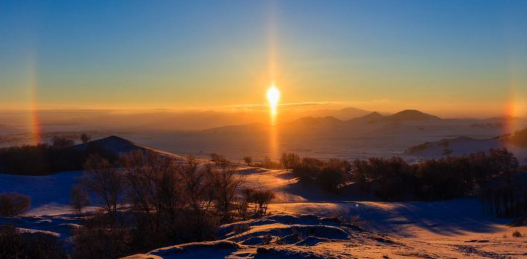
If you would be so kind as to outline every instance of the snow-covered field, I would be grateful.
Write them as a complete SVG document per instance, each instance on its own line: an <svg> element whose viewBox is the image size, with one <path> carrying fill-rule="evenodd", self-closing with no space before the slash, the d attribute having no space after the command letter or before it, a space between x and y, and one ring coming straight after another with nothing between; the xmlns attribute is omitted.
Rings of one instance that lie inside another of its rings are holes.
<svg viewBox="0 0 527 259"><path fill-rule="evenodd" d="M156 249L148 254L132 256L128 258L329 258L527 258L527 237L514 238L511 234L516 230L527 236L527 227L507 227L510 220L491 217L483 214L478 200L466 199L436 202L408 202L386 203L376 201L370 197L359 197L352 194L334 195L326 194L314 187L299 185L288 171L248 168L240 168L240 175L245 178L245 185L256 188L271 189L278 193L278 198L270 207L271 216L261 219L255 219L223 226L218 233L219 241L188 244ZM16 191L30 196L32 200L32 209L26 216L10 219L0 219L0 224L8 222L15 223L24 231L41 231L58 236L68 243L71 230L81 221L68 210L69 190L81 173L76 171L47 176L17 176L0 174L0 189L4 192ZM346 220L336 221L335 216Z"/></svg>

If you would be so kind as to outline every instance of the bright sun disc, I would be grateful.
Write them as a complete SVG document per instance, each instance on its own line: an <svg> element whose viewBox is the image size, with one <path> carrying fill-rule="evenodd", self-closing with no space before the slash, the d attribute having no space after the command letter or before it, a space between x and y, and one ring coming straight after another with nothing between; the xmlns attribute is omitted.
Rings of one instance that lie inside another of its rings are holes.
<svg viewBox="0 0 527 259"><path fill-rule="evenodd" d="M276 114L276 108L280 97L280 93L278 89L273 85L268 89L267 94L267 98L271 107L271 110L272 114Z"/></svg>

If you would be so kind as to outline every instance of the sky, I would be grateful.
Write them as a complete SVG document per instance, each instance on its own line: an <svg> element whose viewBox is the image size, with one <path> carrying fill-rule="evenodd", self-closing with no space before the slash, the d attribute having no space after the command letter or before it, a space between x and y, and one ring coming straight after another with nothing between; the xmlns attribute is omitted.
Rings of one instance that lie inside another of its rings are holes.
<svg viewBox="0 0 527 259"><path fill-rule="evenodd" d="M409 108L418 109L444 116L491 116L500 115L527 116L527 8L527 1L489 1L477 0L411 1L344 0L312 1L308 0L266 1L137 1L133 0L121 1L0 0L0 109L142 109L151 108L190 109L219 109L227 107L252 107L266 102L265 91L273 81L282 94L280 101L286 107L315 105L341 107L351 106L364 109L391 112Z"/></svg>

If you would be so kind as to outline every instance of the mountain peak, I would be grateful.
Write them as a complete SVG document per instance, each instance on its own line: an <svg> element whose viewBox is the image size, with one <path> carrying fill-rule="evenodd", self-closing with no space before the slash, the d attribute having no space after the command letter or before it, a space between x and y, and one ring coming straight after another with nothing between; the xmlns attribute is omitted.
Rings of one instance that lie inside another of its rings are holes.
<svg viewBox="0 0 527 259"><path fill-rule="evenodd" d="M396 122L407 121L414 121L433 120L439 120L440 118L436 116L424 113L420 111L416 110L408 109L409 110L404 110L389 116L387 116L388 119Z"/></svg>

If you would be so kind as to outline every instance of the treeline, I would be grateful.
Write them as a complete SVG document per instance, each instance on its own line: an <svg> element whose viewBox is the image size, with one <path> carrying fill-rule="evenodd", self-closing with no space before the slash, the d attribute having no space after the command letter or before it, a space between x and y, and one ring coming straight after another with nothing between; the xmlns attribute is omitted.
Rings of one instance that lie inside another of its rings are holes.
<svg viewBox="0 0 527 259"><path fill-rule="evenodd" d="M134 151L128 155L122 156L114 163L98 156L92 156L85 162L85 172L78 185L72 190L71 203L73 209L79 212L88 204L99 204L100 212L90 218L88 222L77 230L73 238L74 248L73 257L78 259L91 258L95 255L99 258L116 258L164 246L196 241L213 240L219 225L266 213L267 206L274 197L272 192L264 190L240 189L244 179L236 173L237 165L216 154L212 156L213 162L207 162L190 157L183 162L177 162L170 158L154 152ZM93 197L97 200L90 201L88 197Z"/></svg>
<svg viewBox="0 0 527 259"><path fill-rule="evenodd" d="M506 140L518 146L523 147L527 147L527 128L522 130L516 131L512 134L508 136L506 136Z"/></svg>
<svg viewBox="0 0 527 259"><path fill-rule="evenodd" d="M0 173L27 175L46 175L57 172L82 170L84 161L91 155L96 154L114 162L118 157L113 153L105 149L102 145L93 142L89 142L89 136L82 134L80 140L88 142L86 148L82 150L78 150L71 147L75 144L73 140L60 137L54 137L50 143L34 145L27 145L4 148L0 149Z"/></svg>
<svg viewBox="0 0 527 259"><path fill-rule="evenodd" d="M373 193L384 201L418 200L425 201L445 200L470 196L480 196L484 202L486 211L501 216L511 216L523 214L527 214L527 182L518 173L519 164L517 159L512 153L505 149L492 149L487 152L480 152L462 157L450 157L438 159L430 159L418 163L410 164L399 157L385 158L370 158L366 160L356 160L351 163L343 160L333 159L326 161L308 157L301 158L295 154L282 154L280 165L284 168L291 169L293 174L303 183L313 183L329 192L338 193L353 183L357 184L362 191Z"/></svg>

